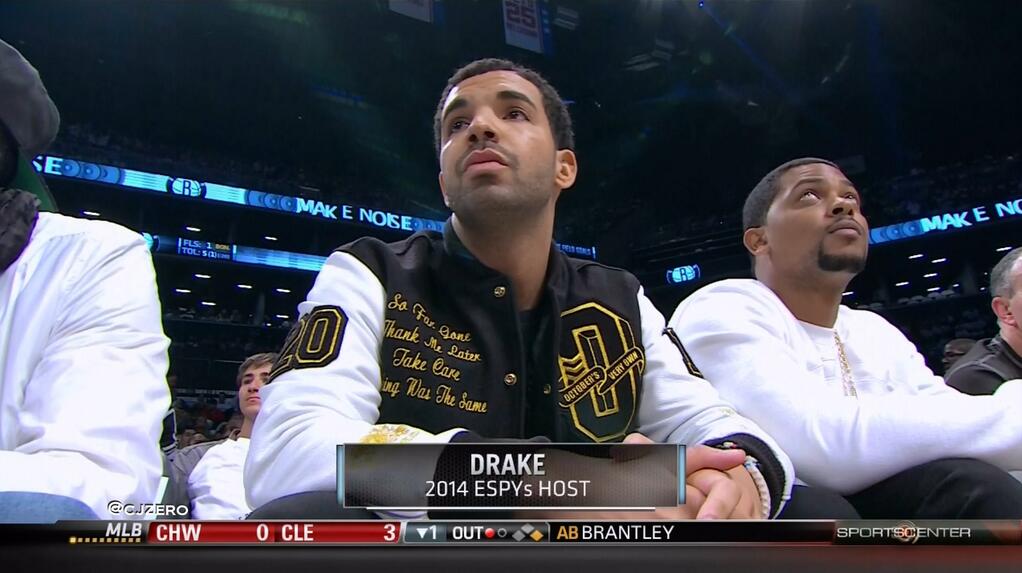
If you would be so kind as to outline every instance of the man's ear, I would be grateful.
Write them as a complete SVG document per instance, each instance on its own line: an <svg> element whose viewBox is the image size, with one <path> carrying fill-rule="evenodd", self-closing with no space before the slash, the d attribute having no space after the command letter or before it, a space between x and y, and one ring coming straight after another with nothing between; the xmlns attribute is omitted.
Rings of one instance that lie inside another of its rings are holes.
<svg viewBox="0 0 1022 573"><path fill-rule="evenodd" d="M743 244L750 254L756 256L767 252L768 246L765 229L764 227L753 227L746 230L743 235Z"/></svg>
<svg viewBox="0 0 1022 573"><path fill-rule="evenodd" d="M448 198L445 188L444 177L443 171L438 172L438 182L444 201L446 207L450 208L450 204Z"/></svg>
<svg viewBox="0 0 1022 573"><path fill-rule="evenodd" d="M1017 327L1019 318L1013 314L1009 306L1009 302L1007 298L996 296L991 300L991 308L997 317L999 322L1008 326Z"/></svg>
<svg viewBox="0 0 1022 573"><path fill-rule="evenodd" d="M562 191L567 189L573 186L576 180L578 167L577 163L577 159L573 151L568 149L557 150L556 156L557 166L556 164L555 182L558 189Z"/></svg>

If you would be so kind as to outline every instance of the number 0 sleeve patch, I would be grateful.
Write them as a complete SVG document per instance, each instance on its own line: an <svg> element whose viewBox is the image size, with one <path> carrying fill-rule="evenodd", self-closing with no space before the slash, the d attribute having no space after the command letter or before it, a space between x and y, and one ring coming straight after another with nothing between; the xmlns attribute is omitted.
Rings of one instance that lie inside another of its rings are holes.
<svg viewBox="0 0 1022 573"><path fill-rule="evenodd" d="M289 333L282 349L270 375L269 381L290 370L325 366L335 360L339 354L341 345L348 320L343 310L337 306L318 306L299 320Z"/></svg>

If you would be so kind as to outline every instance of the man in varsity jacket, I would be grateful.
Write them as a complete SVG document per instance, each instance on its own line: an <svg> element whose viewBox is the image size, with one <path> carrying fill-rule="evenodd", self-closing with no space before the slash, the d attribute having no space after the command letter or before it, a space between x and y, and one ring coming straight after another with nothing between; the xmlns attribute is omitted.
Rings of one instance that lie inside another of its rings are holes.
<svg viewBox="0 0 1022 573"><path fill-rule="evenodd" d="M786 456L761 429L735 412L700 375L635 278L627 272L567 257L555 248L552 237L556 199L575 182L577 169L570 118L556 91L536 73L503 60L479 60L454 73L439 102L434 124L441 168L439 184L453 214L442 233L423 232L391 245L367 237L342 247L329 258L300 309L301 318L285 344L268 385L261 390L263 404L244 471L250 504L256 507L290 494L336 489L335 445L347 442L447 442L543 437L560 442L654 441L688 444L687 506L659 511L658 517L757 518L777 515L790 490L790 467Z"/></svg>

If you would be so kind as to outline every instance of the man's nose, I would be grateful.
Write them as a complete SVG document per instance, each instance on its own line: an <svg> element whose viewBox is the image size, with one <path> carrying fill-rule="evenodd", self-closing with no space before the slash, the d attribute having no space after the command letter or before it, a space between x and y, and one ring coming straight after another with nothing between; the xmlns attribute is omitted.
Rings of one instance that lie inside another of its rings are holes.
<svg viewBox="0 0 1022 573"><path fill-rule="evenodd" d="M474 143L481 140L488 141L497 141L497 134L495 129L493 120L488 113L478 113L473 119L469 127L469 139Z"/></svg>
<svg viewBox="0 0 1022 573"><path fill-rule="evenodd" d="M854 214L855 210L855 202L847 198L841 198L833 205L832 214L837 215L845 214L850 216Z"/></svg>

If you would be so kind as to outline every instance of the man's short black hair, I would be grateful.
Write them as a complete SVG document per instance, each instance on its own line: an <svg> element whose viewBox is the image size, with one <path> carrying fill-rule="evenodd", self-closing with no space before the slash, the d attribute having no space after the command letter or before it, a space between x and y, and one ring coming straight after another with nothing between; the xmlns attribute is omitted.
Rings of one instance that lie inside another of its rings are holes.
<svg viewBox="0 0 1022 573"><path fill-rule="evenodd" d="M744 204L742 213L743 231L752 228L765 225L767 213L779 191L778 184L779 179L790 169L804 165L821 163L840 170L839 166L828 160L811 157L805 157L786 162L770 171L767 175L763 177L748 195Z"/></svg>
<svg viewBox="0 0 1022 573"><path fill-rule="evenodd" d="M1018 247L1008 252L995 266L990 274L990 285L989 289L992 297L1000 297L1009 298L1014 295L1011 279L1011 272L1019 258L1022 257L1022 247Z"/></svg>
<svg viewBox="0 0 1022 573"><path fill-rule="evenodd" d="M493 71L511 71L535 85L542 95L543 104L557 149L567 149L574 150L575 145L571 119L567 107L551 84L537 72L505 59L487 58L474 61L460 68L449 78L438 103L434 118L434 140L438 156L441 148L441 124L444 104L453 88L467 79Z"/></svg>

